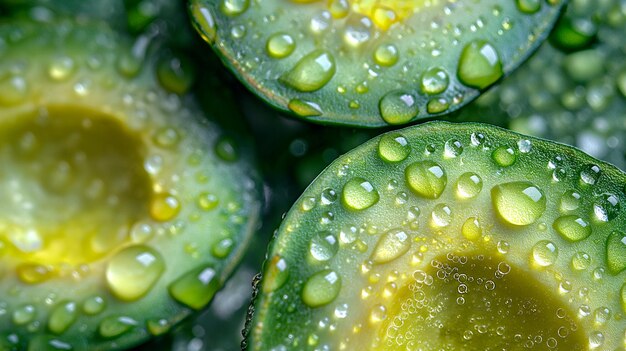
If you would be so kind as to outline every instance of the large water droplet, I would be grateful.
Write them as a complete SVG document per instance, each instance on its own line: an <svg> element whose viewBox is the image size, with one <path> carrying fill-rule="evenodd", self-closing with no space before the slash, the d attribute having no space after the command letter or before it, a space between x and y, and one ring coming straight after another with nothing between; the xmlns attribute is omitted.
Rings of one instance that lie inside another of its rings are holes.
<svg viewBox="0 0 626 351"><path fill-rule="evenodd" d="M370 182L362 178L357 177L348 181L344 186L342 193L342 202L347 209L360 211L371 207L379 201L379 195L377 191Z"/></svg>
<svg viewBox="0 0 626 351"><path fill-rule="evenodd" d="M180 202L176 196L166 193L160 193L153 195L150 204L150 211L151 217L155 220L163 222L164 221L168 221L176 217L180 211L181 207Z"/></svg>
<svg viewBox="0 0 626 351"><path fill-rule="evenodd" d="M405 177L407 185L413 192L422 197L429 199L436 199L440 197L444 190L447 184L447 176L443 168L438 164L432 161L427 160L425 161L420 161L410 164L405 170Z"/></svg>
<svg viewBox="0 0 626 351"><path fill-rule="evenodd" d="M220 7L223 13L229 16L236 16L241 14L247 10L249 6L249 0L223 0Z"/></svg>
<svg viewBox="0 0 626 351"><path fill-rule="evenodd" d="M379 142L378 147L378 153L381 158L385 161L390 162L399 162L405 160L411 152L411 147L409 144L407 139L402 135L398 133L390 133L382 136Z"/></svg>
<svg viewBox="0 0 626 351"><path fill-rule="evenodd" d="M379 103L379 108L381 116L386 123L394 125L407 123L418 114L419 110L415 96L413 94L400 91L392 91L383 96Z"/></svg>
<svg viewBox="0 0 626 351"><path fill-rule="evenodd" d="M319 116L323 114L323 110L321 109L320 105L314 102L297 99L291 99L288 104L288 108L293 112L299 116L304 117L308 117Z"/></svg>
<svg viewBox="0 0 626 351"><path fill-rule="evenodd" d="M583 219L577 216L573 215L569 215L567 216L562 216L556 219L553 224L553 228L565 239L569 241L574 242L582 240L586 238L591 235L592 231L591 227L589 223Z"/></svg>
<svg viewBox="0 0 626 351"><path fill-rule="evenodd" d="M491 195L494 208L501 219L510 224L520 226L525 226L534 223L544 212L546 208L546 198L541 189L529 182L523 181L518 181L497 185L492 188Z"/></svg>
<svg viewBox="0 0 626 351"><path fill-rule="evenodd" d="M606 252L607 265L610 272L615 275L621 272L626 269L626 234L622 232L614 231L607 237Z"/></svg>
<svg viewBox="0 0 626 351"><path fill-rule="evenodd" d="M216 21L214 16L210 7L206 5L201 1L191 1L190 11L192 15L194 27L196 28L203 38L203 39L209 43L214 43L217 33Z"/></svg>
<svg viewBox="0 0 626 351"><path fill-rule="evenodd" d="M334 270L324 270L314 274L310 277L308 279L304 285L302 293L302 299L305 304L311 307L318 307L326 305L333 301L339 293L341 288L341 278Z"/></svg>
<svg viewBox="0 0 626 351"><path fill-rule="evenodd" d="M216 271L210 266L202 266L184 274L168 286L169 293L175 300L194 309L199 310L208 304L221 286L221 283Z"/></svg>
<svg viewBox="0 0 626 351"><path fill-rule="evenodd" d="M540 10L541 6L541 0L516 0L516 3L517 7L521 12L529 14L535 13Z"/></svg>
<svg viewBox="0 0 626 351"><path fill-rule="evenodd" d="M393 229L382 234L373 251L371 257L372 262L379 264L390 262L404 255L411 247L411 238L405 231L398 229Z"/></svg>
<svg viewBox="0 0 626 351"><path fill-rule="evenodd" d="M300 59L292 69L279 78L280 82L292 88L302 92L310 92L318 90L324 86L331 80L335 73L336 67L334 57L328 51L322 50L315 50Z"/></svg>
<svg viewBox="0 0 626 351"><path fill-rule="evenodd" d="M498 52L490 43L480 40L475 40L465 46L461 55L459 62L457 75L463 84L480 89L483 89L497 81L503 75L502 64Z"/></svg>
<svg viewBox="0 0 626 351"><path fill-rule="evenodd" d="M18 307L14 310L12 316L12 320L14 324L19 325L24 325L30 322L35 318L36 314L36 310L34 306L30 305L26 305Z"/></svg>
<svg viewBox="0 0 626 351"><path fill-rule="evenodd" d="M137 245L128 247L118 252L109 262L106 269L106 278L107 284L112 293L118 298L125 301L134 301L146 295L160 277L165 269L165 264L161 255L153 249L144 245Z"/></svg>

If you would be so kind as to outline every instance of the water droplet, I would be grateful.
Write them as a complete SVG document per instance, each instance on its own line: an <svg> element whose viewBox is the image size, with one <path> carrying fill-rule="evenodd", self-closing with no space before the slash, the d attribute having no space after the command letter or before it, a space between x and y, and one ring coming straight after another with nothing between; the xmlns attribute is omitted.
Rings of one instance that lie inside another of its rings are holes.
<svg viewBox="0 0 626 351"><path fill-rule="evenodd" d="M372 309L370 313L369 319L372 324L376 324L381 322L387 318L387 313L385 305L377 304Z"/></svg>
<svg viewBox="0 0 626 351"><path fill-rule="evenodd" d="M607 237L606 252L607 265L610 272L615 275L621 272L626 269L626 234L622 232L614 231Z"/></svg>
<svg viewBox="0 0 626 351"><path fill-rule="evenodd" d="M175 55L171 54L160 57L156 69L156 77L163 88L169 92L181 95L189 91L196 77L194 64L186 57L182 55Z"/></svg>
<svg viewBox="0 0 626 351"><path fill-rule="evenodd" d="M74 60L72 58L65 56L61 56L53 59L50 63L48 67L48 74L51 79L58 81L62 81L68 79L75 72L76 68Z"/></svg>
<svg viewBox="0 0 626 351"><path fill-rule="evenodd" d="M485 41L479 40L475 40L465 46L461 55L459 62L457 75L463 84L480 89L485 88L495 82L503 75L502 64L498 53L494 46Z"/></svg>
<svg viewBox="0 0 626 351"><path fill-rule="evenodd" d="M444 112L448 109L450 105L449 101L444 98L436 98L429 100L429 101L427 105L427 112L431 114L435 114Z"/></svg>
<svg viewBox="0 0 626 351"><path fill-rule="evenodd" d="M398 133L390 133L382 136L380 139L378 146L378 153L381 158L385 161L390 162L399 162L405 160L411 152L411 147L409 144L407 139L402 135Z"/></svg>
<svg viewBox="0 0 626 351"><path fill-rule="evenodd" d="M427 160L411 163L405 170L405 177L407 185L413 192L422 197L429 199L436 199L440 197L444 190L447 184L447 176L443 168L438 164L432 161Z"/></svg>
<svg viewBox="0 0 626 351"><path fill-rule="evenodd" d="M339 294L341 287L341 278L335 271L327 269L313 274L305 283L302 292L302 300L307 305L314 308L326 305L333 301Z"/></svg>
<svg viewBox="0 0 626 351"><path fill-rule="evenodd" d="M446 227L450 225L452 220L452 212L449 206L445 204L437 204L434 208L431 214L431 226L439 228Z"/></svg>
<svg viewBox="0 0 626 351"><path fill-rule="evenodd" d="M349 0L330 0L328 3L328 9L331 14L334 18L338 18L338 19L346 17L349 13L350 9L350 5L348 1Z"/></svg>
<svg viewBox="0 0 626 351"><path fill-rule="evenodd" d="M587 253L583 252L576 252L572 258L572 268L579 271L587 269L591 264L591 258Z"/></svg>
<svg viewBox="0 0 626 351"><path fill-rule="evenodd" d="M310 242L309 247L309 252L311 256L314 259L318 261L327 261L331 259L337 253L338 249L338 243L336 237L332 234L328 232L320 232L313 236Z"/></svg>
<svg viewBox="0 0 626 351"><path fill-rule="evenodd" d="M532 257L535 263L540 266L545 267L552 265L555 263L558 257L558 250L556 246L553 242L547 240L543 240L538 242L533 246L532 251Z"/></svg>
<svg viewBox="0 0 626 351"><path fill-rule="evenodd" d="M447 158L455 158L459 156L463 153L463 145L457 140L452 139L447 141L444 146L444 157Z"/></svg>
<svg viewBox="0 0 626 351"><path fill-rule="evenodd" d="M357 228L355 226L351 225L346 225L340 230L339 237L341 243L346 244L350 244L354 242L357 238L358 236Z"/></svg>
<svg viewBox="0 0 626 351"><path fill-rule="evenodd" d="M197 203L200 209L205 210L203 211L208 211L213 209L216 208L219 202L217 198L214 194L206 192L203 192L198 195L197 199Z"/></svg>
<svg viewBox="0 0 626 351"><path fill-rule="evenodd" d="M605 338L603 333L599 331L594 331L589 334L589 346L591 349L595 349L601 346L604 342Z"/></svg>
<svg viewBox="0 0 626 351"><path fill-rule="evenodd" d="M13 313L12 318L13 323L17 325L24 325L30 322L34 319L36 314L36 310L34 306L30 305L24 305L24 306L17 307Z"/></svg>
<svg viewBox="0 0 626 351"><path fill-rule="evenodd" d="M562 195L560 203L560 209L564 212L573 211L579 208L581 196L579 193L573 190L568 190Z"/></svg>
<svg viewBox="0 0 626 351"><path fill-rule="evenodd" d="M134 301L146 295L158 280L165 269L165 264L161 255L153 249L144 245L134 245L126 248L118 252L110 260L106 269L106 278L107 284L112 293L118 298L125 301Z"/></svg>
<svg viewBox="0 0 626 351"><path fill-rule="evenodd" d="M154 142L159 146L165 148L172 148L176 146L180 142L181 138L180 134L176 129L169 127L164 127L157 130L153 138Z"/></svg>
<svg viewBox="0 0 626 351"><path fill-rule="evenodd" d="M229 16L236 16L241 14L247 10L249 6L249 0L223 0L220 7L223 13Z"/></svg>
<svg viewBox="0 0 626 351"><path fill-rule="evenodd" d="M85 314L90 315L96 315L102 312L106 307L106 303L102 297L98 296L93 296L86 299L83 303L82 309Z"/></svg>
<svg viewBox="0 0 626 351"><path fill-rule="evenodd" d="M203 2L199 1L191 1L190 11L192 15L194 27L196 28L206 42L210 43L214 42L217 34L217 30L216 21L214 16L209 6L205 6Z"/></svg>
<svg viewBox="0 0 626 351"><path fill-rule="evenodd" d="M201 266L184 274L168 286L169 293L175 300L196 310L200 310L210 302L215 294L222 284L215 270L210 266Z"/></svg>
<svg viewBox="0 0 626 351"><path fill-rule="evenodd" d="M48 323L48 327L51 332L57 334L61 334L67 330L76 320L78 314L77 311L77 307L75 302L67 301L59 304L51 311Z"/></svg>
<svg viewBox="0 0 626 351"><path fill-rule="evenodd" d="M585 166L584 166L580 173L580 180L581 180L583 184L592 185L594 185L598 180L601 174L601 170L599 166L595 165L587 165Z"/></svg>
<svg viewBox="0 0 626 351"><path fill-rule="evenodd" d="M374 61L378 64L382 66L389 67L395 65L399 59L399 55L398 50L396 46L392 44L382 44L377 47L374 53Z"/></svg>
<svg viewBox="0 0 626 351"><path fill-rule="evenodd" d="M431 95L438 94L444 92L448 88L449 82L449 78L448 74L444 69L437 67L433 67L428 70L422 75L421 82L421 90L425 93Z"/></svg>
<svg viewBox="0 0 626 351"><path fill-rule="evenodd" d="M180 202L176 196L166 193L160 193L153 195L150 205L150 212L151 216L154 220L163 222L171 220L177 216L181 208Z"/></svg>
<svg viewBox="0 0 626 351"><path fill-rule="evenodd" d="M508 167L512 165L516 162L517 158L517 154L513 148L506 147L504 146L500 146L494 150L491 156L492 160L498 165L502 167Z"/></svg>
<svg viewBox="0 0 626 351"><path fill-rule="evenodd" d="M146 322L146 326L151 335L155 336L159 336L164 334L170 331L171 327L171 326L167 319L150 319Z"/></svg>
<svg viewBox="0 0 626 351"><path fill-rule="evenodd" d="M456 184L457 192L457 196L463 199L468 199L476 197L482 190L483 184L482 179L476 173L468 172L461 175L457 181L457 186Z"/></svg>
<svg viewBox="0 0 626 351"><path fill-rule="evenodd" d="M594 202L593 209L596 219L602 222L608 222L614 219L619 215L620 211L620 203L619 199L616 195L607 193L602 195Z"/></svg>
<svg viewBox="0 0 626 351"><path fill-rule="evenodd" d="M464 223L461 229L463 236L469 240L473 241L479 239L482 235L482 227L477 217L469 217Z"/></svg>
<svg viewBox="0 0 626 351"><path fill-rule="evenodd" d="M322 50L315 50L300 59L292 69L284 74L279 79L280 82L292 88L302 92L310 92L318 90L324 86L331 80L335 73L336 67L334 57L328 51Z"/></svg>
<svg viewBox="0 0 626 351"><path fill-rule="evenodd" d="M535 13L540 10L541 6L541 0L516 0L517 7L520 11L524 13L531 14Z"/></svg>
<svg viewBox="0 0 626 351"><path fill-rule="evenodd" d="M3 94L0 94L0 105L5 106L13 106L21 103L27 98L29 90L27 83L25 79L21 77L12 77L10 78L0 79L0 90Z"/></svg>
<svg viewBox="0 0 626 351"><path fill-rule="evenodd" d="M108 338L115 338L120 336L128 332L138 325L137 321L129 317L123 316L109 316L101 321L98 330L101 337Z"/></svg>
<svg viewBox="0 0 626 351"><path fill-rule="evenodd" d="M541 189L529 182L523 181L500 184L493 187L491 192L492 202L494 208L501 219L510 224L520 226L525 226L534 223L544 212L546 208L546 198Z"/></svg>
<svg viewBox="0 0 626 351"><path fill-rule="evenodd" d="M626 283L624 283L621 288L620 294L621 296L621 302L622 310L625 314L626 312Z"/></svg>
<svg viewBox="0 0 626 351"><path fill-rule="evenodd" d="M372 262L379 264L390 262L404 255L411 247L411 241L409 236L405 231L398 229L393 229L382 234L373 251L371 257Z"/></svg>
<svg viewBox="0 0 626 351"><path fill-rule="evenodd" d="M44 266L39 264L35 264L25 263L26 264L21 264L16 268L18 277L24 282L30 284L37 284L46 281L52 277L52 272L50 267Z"/></svg>
<svg viewBox="0 0 626 351"><path fill-rule="evenodd" d="M372 33L372 21L367 17L351 17L346 21L343 37L345 43L354 48L359 47L371 39Z"/></svg>
<svg viewBox="0 0 626 351"><path fill-rule="evenodd" d="M554 222L553 227L559 235L565 239L571 242L576 242L585 239L591 235L592 231L591 227L589 223L583 219L577 216L571 215L558 217Z"/></svg>
<svg viewBox="0 0 626 351"><path fill-rule="evenodd" d="M264 293L269 293L274 291L278 289L284 285L289 275L289 271L288 266L285 260L281 257L276 255L270 260L264 274L263 284L262 288Z"/></svg>
<svg viewBox="0 0 626 351"><path fill-rule="evenodd" d="M336 192L332 189L331 188L327 188L323 190L320 198L323 205L329 205L333 203L337 200L337 196Z"/></svg>
<svg viewBox="0 0 626 351"><path fill-rule="evenodd" d="M403 124L408 122L416 116L419 112L416 99L411 93L407 93L400 91L392 91L383 96L379 103L379 109L381 116L386 123L394 125L397 124Z"/></svg>
<svg viewBox="0 0 626 351"><path fill-rule="evenodd" d="M299 116L304 117L311 117L323 115L323 111L319 105L319 104L309 101L302 100L298 99L291 99L288 104L288 108L293 112Z"/></svg>
<svg viewBox="0 0 626 351"><path fill-rule="evenodd" d="M362 178L357 177L350 180L345 184L342 193L342 202L347 209L359 211L366 209L376 204L379 200L379 195L377 191L370 182Z"/></svg>
<svg viewBox="0 0 626 351"><path fill-rule="evenodd" d="M275 33L268 38L266 45L266 50L269 56L273 58L280 59L287 57L292 54L296 46L295 40L289 34L283 33Z"/></svg>

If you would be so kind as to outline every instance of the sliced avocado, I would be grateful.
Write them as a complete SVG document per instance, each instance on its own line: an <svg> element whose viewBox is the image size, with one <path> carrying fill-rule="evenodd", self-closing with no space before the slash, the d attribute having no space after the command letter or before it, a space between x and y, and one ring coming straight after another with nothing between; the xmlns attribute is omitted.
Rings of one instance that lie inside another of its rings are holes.
<svg viewBox="0 0 626 351"><path fill-rule="evenodd" d="M529 137L488 125L433 122L381 135L337 159L313 182L287 214L270 247L246 329L245 347L251 350L620 350L626 346L626 290L625 174L613 166L597 160L572 147Z"/></svg>
<svg viewBox="0 0 626 351"><path fill-rule="evenodd" d="M593 156L614 164L626 171L626 155L623 148L626 143L626 126L624 119L626 108L626 37L626 6L620 1L600 1L572 0L551 37L525 65L502 81L500 85L482 96L465 109L461 110L459 118L465 120L487 115L492 116L492 120L519 132L574 145Z"/></svg>
<svg viewBox="0 0 626 351"><path fill-rule="evenodd" d="M226 64L246 86L273 107L317 123L373 127L402 124L451 112L466 104L522 62L545 37L555 21L565 1L456 1L390 1L386 2L333 0L329 1L272 0L260 2L245 0L191 0L189 7L194 24L204 39L210 43Z"/></svg>
<svg viewBox="0 0 626 351"><path fill-rule="evenodd" d="M82 20L34 16L29 19L3 20L0 25L0 186L3 201L0 205L0 350L99 350L126 349L167 331L174 325L207 305L232 272L257 225L260 205L257 175L247 155L238 151L237 144L201 111L190 92L190 71L183 66L162 65L176 55L163 49L153 36L141 36L133 43L104 25Z"/></svg>

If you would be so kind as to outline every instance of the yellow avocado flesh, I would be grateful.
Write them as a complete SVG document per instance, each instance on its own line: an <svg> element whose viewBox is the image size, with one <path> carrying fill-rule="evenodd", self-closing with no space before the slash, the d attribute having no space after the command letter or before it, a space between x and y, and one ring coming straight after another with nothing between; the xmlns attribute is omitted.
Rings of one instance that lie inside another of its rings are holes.
<svg viewBox="0 0 626 351"><path fill-rule="evenodd" d="M530 274L495 256L473 253L468 255L449 255L436 257L425 270L416 270L413 274L413 281L400 290L391 304L386 318L379 331L381 342L377 350L503 350L548 349L571 350L583 350L586 344L586 338L583 330L578 324L574 313Z"/></svg>
<svg viewBox="0 0 626 351"><path fill-rule="evenodd" d="M5 199L0 206L0 239L4 245L4 252L25 267L32 264L57 268L64 264L75 266L96 261L127 240L126 234L135 222L148 216L152 187L152 181L143 166L145 147L137 136L128 131L119 121L97 112L75 107L55 106L31 114L5 120L0 123L0 162L6 166L0 172L0 196ZM23 270L21 277L25 282L35 278Z"/></svg>

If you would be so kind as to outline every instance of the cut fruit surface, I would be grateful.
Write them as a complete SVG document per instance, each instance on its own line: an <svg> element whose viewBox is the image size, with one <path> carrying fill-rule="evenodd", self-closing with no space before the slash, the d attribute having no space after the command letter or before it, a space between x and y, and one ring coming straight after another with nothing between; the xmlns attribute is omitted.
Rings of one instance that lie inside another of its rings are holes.
<svg viewBox="0 0 626 351"><path fill-rule="evenodd" d="M420 1L351 1L341 0L319 1L275 0L261 2L242 0L191 0L189 5L194 24L204 39L208 41L245 85L272 106L316 123L353 125L371 127L402 124L454 111L475 98L482 91L511 71L532 52L544 38L559 14L564 1Z"/></svg>
<svg viewBox="0 0 626 351"><path fill-rule="evenodd" d="M57 18L42 8L32 18L8 19L0 23L0 163L0 195L4 199L0 207L0 350L98 350L125 349L169 330L172 326L209 303L231 273L256 226L260 207L257 177L248 157L238 151L219 126L207 120L190 94L190 72L185 66L173 74L163 64L162 48L153 35L141 35L134 44L101 24Z"/></svg>
<svg viewBox="0 0 626 351"><path fill-rule="evenodd" d="M286 216L270 248L246 332L248 350L502 350L622 350L626 345L626 314L624 299L626 264L622 258L626 247L623 206L626 174L571 147L529 137L487 125L434 122L385 134L364 144L334 161L309 187Z"/></svg>

